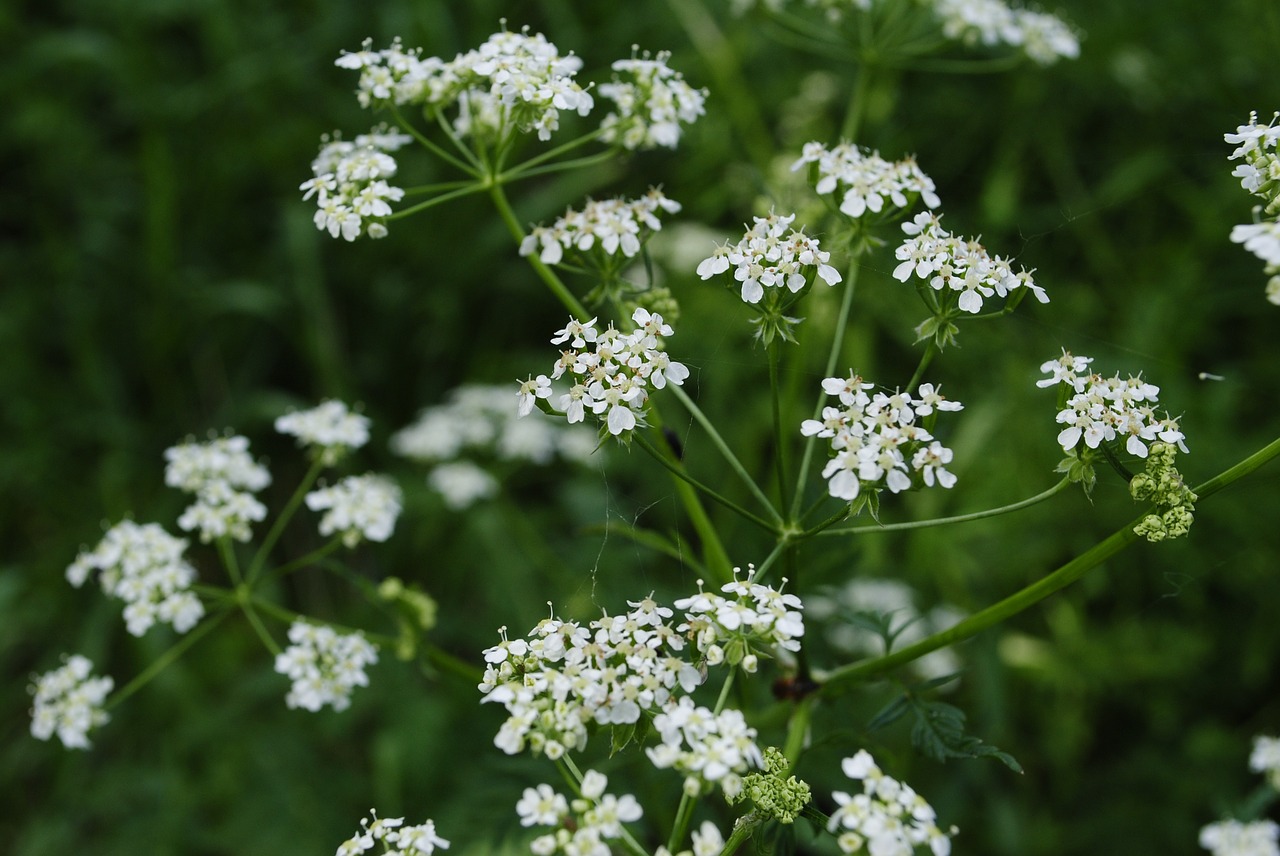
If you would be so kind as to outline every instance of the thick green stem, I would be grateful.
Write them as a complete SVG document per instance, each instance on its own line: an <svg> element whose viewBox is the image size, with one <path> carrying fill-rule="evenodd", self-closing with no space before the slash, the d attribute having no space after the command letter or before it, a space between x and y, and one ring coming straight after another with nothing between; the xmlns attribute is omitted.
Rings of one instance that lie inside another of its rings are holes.
<svg viewBox="0 0 1280 856"><path fill-rule="evenodd" d="M1005 599L975 614L946 630L887 655L838 668L825 676L820 693L824 696L834 696L846 691L858 683L882 674L931 652L964 640L1036 604L1069 585L1138 539L1133 528L1144 518L1145 514L1126 525L1084 553L1065 564L1047 576ZM1202 500L1262 466L1280 454L1280 438L1192 491Z"/></svg>
<svg viewBox="0 0 1280 856"><path fill-rule="evenodd" d="M785 510L790 506L789 491L786 468L786 452L790 437L784 433L783 427L779 370L781 339L775 338L768 347L769 374L771 393L775 451L774 455L779 494L779 506Z"/></svg>
<svg viewBox="0 0 1280 856"><path fill-rule="evenodd" d="M784 521L778 511L769 500L767 496L729 447L721 435L704 413L680 387L670 386L671 391L703 429L727 463L753 494L777 525L781 525Z"/></svg>
<svg viewBox="0 0 1280 856"><path fill-rule="evenodd" d="M590 320L592 316L550 268L535 254L530 254L526 258L535 271L552 292L577 320L584 322ZM525 236L524 230L511 207L503 190L501 184L494 182L489 187L490 197L517 245L521 244Z"/></svg>
<svg viewBox="0 0 1280 856"><path fill-rule="evenodd" d="M217 613L199 624L163 653L142 672L120 690L113 694L104 706L108 711L124 701L148 683L166 668L178 659L197 642L224 620L230 613L229 609Z"/></svg>
<svg viewBox="0 0 1280 856"><path fill-rule="evenodd" d="M804 747L805 739L808 733L813 707L817 704L818 697L811 694L799 701L791 716L783 749L783 753L788 762L788 769L784 775L789 775L794 771Z"/></svg>

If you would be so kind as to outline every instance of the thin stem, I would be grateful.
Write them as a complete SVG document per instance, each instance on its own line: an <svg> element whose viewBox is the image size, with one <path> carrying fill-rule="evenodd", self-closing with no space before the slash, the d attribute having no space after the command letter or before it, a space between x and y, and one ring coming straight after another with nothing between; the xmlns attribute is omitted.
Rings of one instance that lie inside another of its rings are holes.
<svg viewBox="0 0 1280 856"><path fill-rule="evenodd" d="M938 348L934 339L930 338L925 351L913 375L904 390L909 393L917 386L934 357L938 354Z"/></svg>
<svg viewBox="0 0 1280 856"><path fill-rule="evenodd" d="M606 162L616 156L612 149L607 151L570 160L527 169L509 170L504 171L498 176L503 183L559 172L580 168Z"/></svg>
<svg viewBox="0 0 1280 856"><path fill-rule="evenodd" d="M249 598L241 602L242 610L253 629L270 653L275 656L281 655L282 649L270 635L254 607L255 599Z"/></svg>
<svg viewBox="0 0 1280 856"><path fill-rule="evenodd" d="M825 366L823 378L833 376L842 348L856 285L861 266L858 261L860 253L856 252L851 257L844 281L844 290L831 346ZM799 507L803 500L816 440L813 435L806 439L790 513L791 520L799 519ZM815 420L820 419L826 399L826 394L820 394L811 418Z"/></svg>
<svg viewBox="0 0 1280 856"><path fill-rule="evenodd" d="M964 640L1024 610L1066 587L1139 538L1133 528L1145 517L1144 513L1087 551L1038 581L946 630L887 655L838 668L827 675L819 692L824 696L833 696L845 691L857 683L879 675L931 652ZM1192 491L1202 499L1215 493L1259 468L1280 454L1280 438Z"/></svg>
<svg viewBox="0 0 1280 856"><path fill-rule="evenodd" d="M557 759L556 763L566 781L577 796L582 797L581 785L585 777L567 752L561 758ZM645 850L628 830L620 825L622 840L629 850L637 856L648 856L648 851Z"/></svg>
<svg viewBox="0 0 1280 856"><path fill-rule="evenodd" d="M479 684L483 678L483 670L454 655L447 652L437 646L427 643L424 647L424 651L427 661L442 671L451 673L473 684Z"/></svg>
<svg viewBox="0 0 1280 856"><path fill-rule="evenodd" d="M798 540L806 539L822 533L830 527L843 520L850 514L851 508L850 503L845 503L843 508L820 523L806 530L798 536Z"/></svg>
<svg viewBox="0 0 1280 856"><path fill-rule="evenodd" d="M281 578L296 570L318 563L343 544L340 536L336 536L323 546L299 558L273 569L270 573L270 578Z"/></svg>
<svg viewBox="0 0 1280 856"><path fill-rule="evenodd" d="M229 536L223 536L216 540L217 550L234 588L240 586L242 582L242 578L239 568L238 560L235 554L234 547Z"/></svg>
<svg viewBox="0 0 1280 856"><path fill-rule="evenodd" d="M741 462L734 454L718 431L705 414L680 386L669 386L670 390L702 428L730 467L734 471L767 511L777 525L783 524L783 518Z"/></svg>
<svg viewBox="0 0 1280 856"><path fill-rule="evenodd" d="M647 452L674 475L725 507L735 512L769 532L777 532L775 525L756 515L687 474L682 467L660 451L641 433L633 432L633 439Z"/></svg>
<svg viewBox="0 0 1280 856"><path fill-rule="evenodd" d="M584 322L590 320L592 316L549 267L534 253L526 257L530 264L553 293L575 318ZM517 245L523 242L525 233L509 203L500 183L493 183L489 188L490 196L500 215L506 224Z"/></svg>
<svg viewBox="0 0 1280 856"><path fill-rule="evenodd" d="M251 561L245 578L248 585L252 586L257 579L272 549L282 533L285 526L303 500L304 496L314 483L325 464L323 455L318 454L315 460L275 521Z"/></svg>
<svg viewBox="0 0 1280 856"><path fill-rule="evenodd" d="M768 347L769 376L771 392L775 450L775 462L778 485L780 507L786 509L790 504L788 492L789 488L786 469L786 450L789 444L783 430L779 369L781 340L776 337Z"/></svg>
<svg viewBox="0 0 1280 856"><path fill-rule="evenodd" d="M456 189L462 187L473 186L477 183L472 180L457 180L455 181L443 182L404 188L404 192L406 196L423 194Z"/></svg>
<svg viewBox="0 0 1280 856"><path fill-rule="evenodd" d="M601 136L604 130L598 129L575 139L560 145L520 163L504 172L502 178L512 178L524 174L530 169L550 161L563 154L597 139ZM615 153L611 150L607 153L611 156Z"/></svg>
<svg viewBox="0 0 1280 856"><path fill-rule="evenodd" d="M423 201L404 209L399 210L387 216L387 220L395 220L404 218L425 210L455 199L483 192L485 188L483 184L472 182L466 186Z"/></svg>
<svg viewBox="0 0 1280 856"><path fill-rule="evenodd" d="M1042 502L1061 492L1071 484L1070 477L1065 477L1052 487L1029 498L996 508L960 515L899 523L865 525L835 529L824 529L820 531L813 531L812 535L823 536L851 535L916 529L960 523L992 517L1020 510Z"/></svg>
<svg viewBox="0 0 1280 856"><path fill-rule="evenodd" d="M391 104L390 109L394 118L398 125L409 133L417 142L437 156L464 172L478 178L480 174L475 167L460 160L423 135L418 129L404 118L396 105Z"/></svg>
<svg viewBox="0 0 1280 856"><path fill-rule="evenodd" d="M292 624L300 621L312 624L324 625L346 634L359 633L370 641L380 646L393 646L397 640L388 635L375 633L330 621L317 618L292 611L258 597L253 597L250 604L275 619L288 624Z"/></svg>
<svg viewBox="0 0 1280 856"><path fill-rule="evenodd" d="M789 539L780 538L770 553L761 563L756 566L756 579L760 580L764 578L770 568L792 543Z"/></svg>
<svg viewBox="0 0 1280 856"><path fill-rule="evenodd" d="M789 767L784 775L788 775L794 771L800 757L809 728L813 708L819 698L815 695L810 694L799 701L791 717L783 748L783 753L787 760Z"/></svg>
<svg viewBox="0 0 1280 856"><path fill-rule="evenodd" d="M856 144L862 121L865 115L867 103L872 81L874 66L864 58L857 74L857 78L841 133L842 139L851 143Z"/></svg>
<svg viewBox="0 0 1280 856"><path fill-rule="evenodd" d="M224 620L230 613L229 609L219 612L199 624L151 663L147 668L121 689L112 695L104 705L105 709L110 710L134 694L180 657L197 642Z"/></svg>
<svg viewBox="0 0 1280 856"><path fill-rule="evenodd" d="M475 170L472 174L479 177L485 174L482 153L479 155L461 141L453 127L445 118L441 110L432 110L432 115L441 131L455 148L471 165Z"/></svg>

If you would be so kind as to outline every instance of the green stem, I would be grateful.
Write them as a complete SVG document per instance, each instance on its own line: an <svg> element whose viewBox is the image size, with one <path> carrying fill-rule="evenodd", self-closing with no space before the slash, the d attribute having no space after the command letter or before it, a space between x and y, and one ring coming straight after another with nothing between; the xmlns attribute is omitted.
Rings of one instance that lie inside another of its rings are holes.
<svg viewBox="0 0 1280 856"><path fill-rule="evenodd" d="M224 620L230 614L230 610L224 610L210 617L196 626L156 659L142 672L109 699L103 707L108 710L112 709L139 690L180 657L199 640Z"/></svg>
<svg viewBox="0 0 1280 856"><path fill-rule="evenodd" d="M509 179L522 175L532 168L537 167L567 152L582 146L599 138L604 131L598 129L576 139L560 145L520 163L504 172L500 178ZM610 150L607 154L614 156L614 152Z"/></svg>
<svg viewBox="0 0 1280 856"><path fill-rule="evenodd" d="M724 847L720 852L722 856L731 856L751 835L759 823L753 822L748 815L738 819Z"/></svg>
<svg viewBox="0 0 1280 856"><path fill-rule="evenodd" d="M594 165L606 162L615 157L616 153L612 149L596 154L528 169L512 170L503 171L499 177L503 183L531 178L537 176L555 173Z"/></svg>
<svg viewBox="0 0 1280 856"><path fill-rule="evenodd" d="M789 487L786 470L786 453L789 437L783 433L783 427L779 370L781 340L776 338L768 347L769 376L771 392L775 450L774 454L779 494L779 506L785 510L790 504L788 493Z"/></svg>
<svg viewBox="0 0 1280 856"><path fill-rule="evenodd" d="M705 414L680 386L669 386L670 390L707 434L726 462L754 495L777 525L782 525L783 519L766 495L732 451L721 435Z"/></svg>
<svg viewBox="0 0 1280 856"><path fill-rule="evenodd" d="M841 139L855 145L861 125L866 113L866 109L873 76L874 66L864 58L858 71L855 86L841 131Z"/></svg>
<svg viewBox="0 0 1280 856"><path fill-rule="evenodd" d="M813 708L819 698L815 695L810 694L799 701L790 719L783 749L783 753L788 762L788 770L782 775L789 775L794 771L804 746L805 738L808 732Z"/></svg>
<svg viewBox="0 0 1280 856"><path fill-rule="evenodd" d="M316 458L296 489L277 518L252 559L245 578L248 585L252 586L257 579L272 549L282 533L285 526L302 502L305 495L314 483L324 466L324 456L318 453Z"/></svg>
<svg viewBox="0 0 1280 856"><path fill-rule="evenodd" d="M234 588L240 586L242 582L242 578L239 568L238 560L235 554L234 547L229 536L223 536L216 540L217 550Z"/></svg>
<svg viewBox="0 0 1280 856"><path fill-rule="evenodd" d="M320 619L292 611L258 597L252 597L251 604L254 608L284 623L291 624L299 621L311 624L324 625L345 634L352 634L359 633L367 639L381 647L394 646L397 640L389 635L375 633L330 621Z"/></svg>
<svg viewBox="0 0 1280 856"><path fill-rule="evenodd" d="M582 797L581 784L585 778L569 754L565 753L556 763L566 781L576 796ZM620 826L622 840L629 850L636 856L650 856L647 852L626 828ZM595 799L590 802L597 802Z"/></svg>
<svg viewBox="0 0 1280 856"><path fill-rule="evenodd" d="M275 656L279 656L283 651L267 630L254 607L255 599L251 597L240 602L242 610L253 629L270 653Z"/></svg>
<svg viewBox="0 0 1280 856"><path fill-rule="evenodd" d="M469 183L465 187L428 199L404 209L399 210L385 217L389 221L404 218L452 200L479 193L484 191L484 185L477 183Z"/></svg>
<svg viewBox="0 0 1280 856"><path fill-rule="evenodd" d="M657 461L679 479L695 488L725 507L735 512L769 532L777 532L775 525L767 521L720 494L708 486L688 475L680 464L661 452L642 433L633 432L633 439Z"/></svg>
<svg viewBox="0 0 1280 856"><path fill-rule="evenodd" d="M477 182L470 180L459 180L455 181L443 182L406 188L403 189L406 196L415 195L420 195L426 193L433 193L441 191L453 190L464 187L470 187L475 186Z"/></svg>
<svg viewBox="0 0 1280 856"><path fill-rule="evenodd" d="M590 320L592 316L548 266L534 253L525 258L552 292L577 320L584 322ZM523 242L525 232L510 205L500 183L494 182L489 187L490 197L518 246Z"/></svg>
<svg viewBox="0 0 1280 856"><path fill-rule="evenodd" d="M460 160L427 138L414 126L405 119L396 105L390 104L390 109L397 124L411 135L420 144L438 157L474 177L479 178L480 174L475 167Z"/></svg>
<svg viewBox="0 0 1280 856"><path fill-rule="evenodd" d="M967 522L1006 514L1032 506L1048 499L1067 488L1071 483L1070 477L1065 477L1052 487L1029 498L996 508L960 515L899 523L866 525L836 529L811 530L812 534L822 536L848 535L917 529Z"/></svg>
<svg viewBox="0 0 1280 856"><path fill-rule="evenodd" d="M304 556L273 569L270 573L270 578L281 578L301 568L316 564L342 545L341 536L337 536L321 547Z"/></svg>
<svg viewBox="0 0 1280 856"><path fill-rule="evenodd" d="M779 538L773 549L770 553L761 563L756 566L756 579L761 580L765 578L769 569L792 543L789 539L783 538Z"/></svg>
<svg viewBox="0 0 1280 856"><path fill-rule="evenodd" d="M826 675L820 693L824 696L833 696L845 691L857 683L879 675L931 652L964 640L1024 610L1066 587L1138 539L1133 528L1145 517L1145 513L1090 549L1043 578L1005 599L973 615L950 628L885 656L841 667ZM1280 454L1280 438L1192 491L1202 499L1215 493L1259 468Z"/></svg>
<svg viewBox="0 0 1280 856"><path fill-rule="evenodd" d="M427 661L442 671L451 673L473 684L478 684L483 680L484 671L454 655L447 652L437 646L427 643L424 651Z"/></svg>
<svg viewBox="0 0 1280 856"><path fill-rule="evenodd" d="M922 378L924 373L938 352L936 341L931 337L925 351L913 375L907 385L904 391L909 393L915 388Z"/></svg>
<svg viewBox="0 0 1280 856"><path fill-rule="evenodd" d="M841 353L856 285L861 266L858 261L859 253L855 252L851 258L845 278L842 299L831 346L825 366L824 378L832 377ZM806 439L790 514L791 519L799 519L799 507L802 502L817 438L812 436ZM817 421L821 416L827 397L821 390L811 418Z"/></svg>

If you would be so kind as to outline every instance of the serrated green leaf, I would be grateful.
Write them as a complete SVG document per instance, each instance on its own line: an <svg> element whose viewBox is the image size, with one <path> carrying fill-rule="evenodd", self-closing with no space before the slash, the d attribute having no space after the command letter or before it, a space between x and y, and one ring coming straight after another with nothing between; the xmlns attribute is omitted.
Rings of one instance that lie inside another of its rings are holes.
<svg viewBox="0 0 1280 856"><path fill-rule="evenodd" d="M900 719L910 708L909 698L904 694L898 696L880 710L867 724L867 731L873 731L886 726Z"/></svg>
<svg viewBox="0 0 1280 856"><path fill-rule="evenodd" d="M912 743L927 756L943 763L952 758L967 758L990 757L1000 761L1015 772L1022 773L1022 768L1012 756L996 747L984 743L980 738L965 733L964 728L966 720L965 714L956 706L937 701L925 701L910 695L912 709L916 717L912 730Z"/></svg>

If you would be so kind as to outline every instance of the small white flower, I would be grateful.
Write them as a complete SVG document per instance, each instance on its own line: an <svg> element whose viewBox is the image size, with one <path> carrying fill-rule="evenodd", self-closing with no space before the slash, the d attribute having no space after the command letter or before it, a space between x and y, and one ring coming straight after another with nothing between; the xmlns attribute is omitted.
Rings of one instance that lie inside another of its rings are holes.
<svg viewBox="0 0 1280 856"><path fill-rule="evenodd" d="M280 433L294 436L298 439L299 445L313 447L325 465L333 465L346 451L360 448L368 442L370 420L363 415L351 412L343 401L327 400L311 410L293 412L279 417L275 420L275 430Z"/></svg>
<svg viewBox="0 0 1280 856"><path fill-rule="evenodd" d="M291 679L293 683L285 701L290 708L302 708L315 713L328 703L336 712L346 709L350 703L350 696L355 686L368 686L365 666L377 663L377 648L360 633L340 634L331 628L295 621L287 632L291 644L275 659L275 671Z"/></svg>
<svg viewBox="0 0 1280 856"><path fill-rule="evenodd" d="M1245 823L1234 820L1226 820L1204 826L1200 831L1199 845L1216 856L1279 856L1280 846L1277 842L1280 837L1280 827L1274 821L1264 820Z"/></svg>
<svg viewBox="0 0 1280 856"><path fill-rule="evenodd" d="M400 488L388 477L376 474L347 477L334 486L315 490L305 496L306 505L313 511L326 511L319 524L320 534L324 536L339 534L347 547L354 547L363 539L381 542L389 538L402 507Z"/></svg>
<svg viewBox="0 0 1280 856"><path fill-rule="evenodd" d="M29 690L34 697L30 730L36 739L49 740L55 733L66 748L90 748L87 732L106 723L109 718L102 705L115 684L110 676L92 677L93 663L85 657L77 654L65 658L65 664L61 667L37 677Z"/></svg>
<svg viewBox="0 0 1280 856"><path fill-rule="evenodd" d="M707 90L693 88L685 82L682 75L668 66L669 52L661 52L651 58L649 54L613 62L614 80L597 88L601 97L614 102L615 108L602 122L602 140L632 150L661 147L676 148L684 126L691 124L703 113Z"/></svg>

